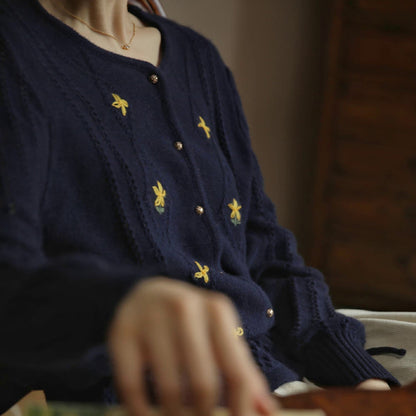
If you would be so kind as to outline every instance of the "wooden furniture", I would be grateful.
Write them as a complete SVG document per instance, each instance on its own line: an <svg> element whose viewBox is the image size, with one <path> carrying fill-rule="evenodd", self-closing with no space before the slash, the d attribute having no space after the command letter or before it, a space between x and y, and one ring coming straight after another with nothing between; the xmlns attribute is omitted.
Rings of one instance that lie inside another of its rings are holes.
<svg viewBox="0 0 416 416"><path fill-rule="evenodd" d="M412 416L416 415L416 382L406 387L388 392L366 391L341 388L325 390L310 393L291 396L279 399L286 411L278 414L284 416L284 415L291 416L292 414L286 410L303 409L322 409L326 416ZM34 396L32 392L32 396L27 396L26 401L20 403L20 408L8 412L1 416L22 416L30 400L40 405L42 409L47 409L45 401L39 401L42 397ZM93 415L100 412L82 411L82 405L74 406L80 411L52 412L52 416L58 413L62 415L75 416L73 415L84 416ZM230 413L223 410L219 410L213 413L217 416L228 416ZM108 412L108 416L114 415L125 416L125 412Z"/></svg>
<svg viewBox="0 0 416 416"><path fill-rule="evenodd" d="M313 247L310 258L312 264L322 270L326 276L336 306L380 310L416 310L416 2L412 0L332 0L333 7L329 43L327 78L318 155L318 169L316 179Z"/></svg>
<svg viewBox="0 0 416 416"><path fill-rule="evenodd" d="M314 409L318 408L323 410L327 416L416 416L416 382L404 388L396 389L389 391L367 391L348 389L333 389L281 398L281 402L285 408L292 409Z"/></svg>

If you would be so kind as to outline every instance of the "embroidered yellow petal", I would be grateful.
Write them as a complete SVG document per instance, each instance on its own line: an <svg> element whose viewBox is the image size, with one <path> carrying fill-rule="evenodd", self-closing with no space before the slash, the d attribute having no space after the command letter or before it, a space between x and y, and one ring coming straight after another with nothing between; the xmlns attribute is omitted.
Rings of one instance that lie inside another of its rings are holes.
<svg viewBox="0 0 416 416"><path fill-rule="evenodd" d="M237 200L233 198L233 202L228 204L228 206L231 210L231 214L230 215L232 222L236 225L240 224L241 220L241 215L240 210L242 207L242 206L238 204Z"/></svg>
<svg viewBox="0 0 416 416"><path fill-rule="evenodd" d="M208 274L209 270L209 267L205 265L203 267L199 262L195 261L195 262L197 266L200 271L195 273L194 276L195 278L199 279L203 278L205 283L207 283L209 282L209 278Z"/></svg>
<svg viewBox="0 0 416 416"><path fill-rule="evenodd" d="M236 337L240 337L244 335L244 331L242 327L238 327L234 329L234 336Z"/></svg>
<svg viewBox="0 0 416 416"><path fill-rule="evenodd" d="M211 135L210 134L211 130L206 124L205 120L200 116L199 117L200 123L199 121L198 127L203 129L208 139L210 139Z"/></svg>
<svg viewBox="0 0 416 416"><path fill-rule="evenodd" d="M166 192L165 188L164 190L162 185L158 180L157 182L157 186L152 186L152 188L156 196L156 198L154 204L159 213L162 214L164 211Z"/></svg>
<svg viewBox="0 0 416 416"><path fill-rule="evenodd" d="M129 106L127 101L123 99L118 95L116 94L112 94L113 97L115 101L112 104L112 106L116 108L121 109L123 116L126 116L127 112L127 110L126 110L128 107Z"/></svg>

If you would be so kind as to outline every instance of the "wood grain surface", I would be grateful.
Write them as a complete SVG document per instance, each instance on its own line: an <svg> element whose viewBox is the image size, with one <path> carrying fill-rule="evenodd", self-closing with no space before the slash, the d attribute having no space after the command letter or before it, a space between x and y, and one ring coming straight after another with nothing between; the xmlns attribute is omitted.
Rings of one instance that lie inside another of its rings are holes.
<svg viewBox="0 0 416 416"><path fill-rule="evenodd" d="M398 388L391 391L366 391L340 388L324 390L316 392L286 397L279 399L285 408L296 409L314 409L318 408L323 410L327 416L416 416L416 381L414 383L404 388Z"/></svg>
<svg viewBox="0 0 416 416"><path fill-rule="evenodd" d="M416 4L415 0L333 0L327 60L326 84L319 142L315 190L312 251L309 257L311 264L324 272L336 307L376 310L416 310L416 140L416 21L415 16Z"/></svg>

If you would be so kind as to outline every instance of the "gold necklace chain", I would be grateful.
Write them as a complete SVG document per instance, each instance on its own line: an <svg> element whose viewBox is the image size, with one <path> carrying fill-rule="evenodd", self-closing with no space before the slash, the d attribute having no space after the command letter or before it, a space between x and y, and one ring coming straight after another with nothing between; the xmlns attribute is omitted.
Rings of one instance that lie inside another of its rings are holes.
<svg viewBox="0 0 416 416"><path fill-rule="evenodd" d="M105 32L95 28L90 25L85 21L77 16L73 14L69 11L63 6L58 4L53 0L50 1L54 4L54 6L60 9L67 14L73 18L84 24L86 26L92 31L112 38L116 40L120 45L120 46L123 50L127 50L131 48L131 44L136 34L136 26L134 22L132 23L133 25L133 33L129 42L127 43L121 42L115 35L108 33Z"/></svg>

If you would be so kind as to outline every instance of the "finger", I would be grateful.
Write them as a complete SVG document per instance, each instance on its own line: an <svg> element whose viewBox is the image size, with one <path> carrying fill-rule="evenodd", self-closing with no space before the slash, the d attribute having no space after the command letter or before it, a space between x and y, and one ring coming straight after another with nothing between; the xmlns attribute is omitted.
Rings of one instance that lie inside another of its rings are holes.
<svg viewBox="0 0 416 416"><path fill-rule="evenodd" d="M281 411L282 407L280 400L277 397L272 395L270 392L267 398L271 400L265 405L263 400L260 404L256 403L255 408L260 415L269 416L277 415L280 409Z"/></svg>
<svg viewBox="0 0 416 416"><path fill-rule="evenodd" d="M253 384L256 386L262 386L261 390L255 389L256 391L253 396L253 406L257 413L263 416L269 416L273 415L281 408L280 403L277 397L273 397L272 393L270 392L268 387L264 379L261 375L260 372L256 372L253 378ZM257 380L256 378L262 378ZM266 393L263 392L266 391Z"/></svg>
<svg viewBox="0 0 416 416"><path fill-rule="evenodd" d="M390 388L388 384L384 381L379 379L368 379L356 386L356 389L361 390L386 390L384 391L390 390Z"/></svg>
<svg viewBox="0 0 416 416"><path fill-rule="evenodd" d="M184 303L178 308L176 312L179 317L177 332L178 350L182 352L181 357L185 367L185 371L189 384L193 404L197 414L203 416L211 414L219 399L220 381L218 366L214 357L209 332L208 316L205 311L204 302L196 301Z"/></svg>
<svg viewBox="0 0 416 416"><path fill-rule="evenodd" d="M228 402L232 415L245 415L252 414L254 410L253 394L257 393L266 396L267 390L262 382L262 378L257 376L259 371L256 367L253 361L248 349L241 339L237 339L234 335L234 330L238 324L238 319L237 314L233 306L229 300L222 296L214 296L209 303L211 322L211 331L215 353L227 385Z"/></svg>
<svg viewBox="0 0 416 416"><path fill-rule="evenodd" d="M174 416L179 415L183 409L182 394L182 384L179 359L177 350L175 346L174 326L167 314L161 313L158 319L153 320L153 324L147 333L145 338L146 352L151 370L153 374L156 386L158 399L166 414Z"/></svg>
<svg viewBox="0 0 416 416"><path fill-rule="evenodd" d="M145 416L149 414L149 406L144 379L144 370L143 355L137 339L133 334L124 335L114 332L109 342L110 351L112 356L113 368L116 385L120 394L122 401L126 406L130 414L134 416Z"/></svg>

